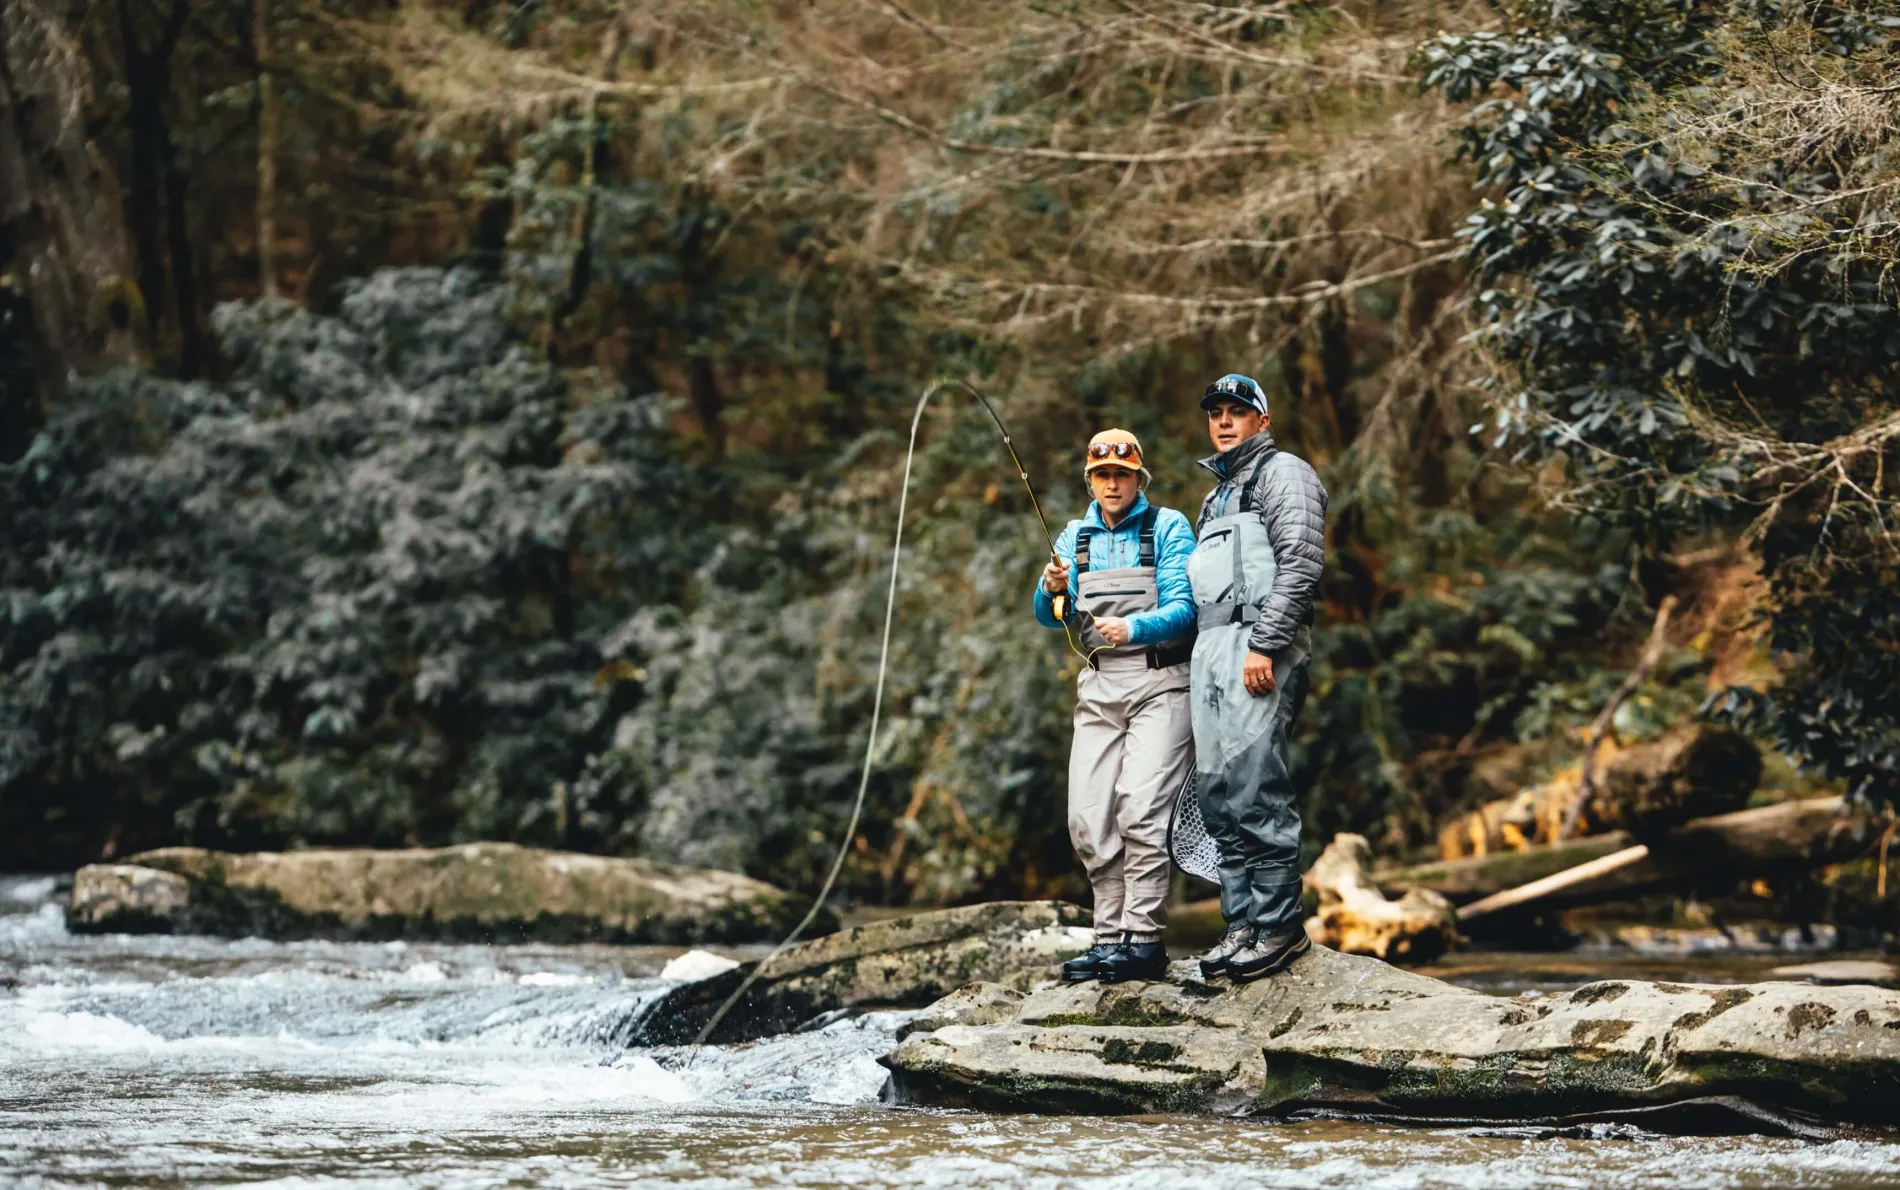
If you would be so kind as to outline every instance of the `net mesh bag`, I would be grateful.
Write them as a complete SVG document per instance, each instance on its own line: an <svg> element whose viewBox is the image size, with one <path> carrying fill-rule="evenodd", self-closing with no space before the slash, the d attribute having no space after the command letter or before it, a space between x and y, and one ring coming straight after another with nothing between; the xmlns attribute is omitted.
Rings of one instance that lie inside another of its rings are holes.
<svg viewBox="0 0 1900 1190"><path fill-rule="evenodd" d="M1195 769L1190 768L1175 802L1169 825L1168 850L1175 864L1183 871L1211 882L1218 883L1219 850L1216 842L1207 830L1201 811L1197 794L1198 775Z"/></svg>

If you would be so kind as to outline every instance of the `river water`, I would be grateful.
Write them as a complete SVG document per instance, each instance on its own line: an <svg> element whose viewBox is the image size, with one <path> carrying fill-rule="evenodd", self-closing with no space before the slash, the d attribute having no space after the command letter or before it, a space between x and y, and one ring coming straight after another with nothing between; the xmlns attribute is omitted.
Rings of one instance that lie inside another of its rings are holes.
<svg viewBox="0 0 1900 1190"><path fill-rule="evenodd" d="M676 950L619 947L297 943L67 934L51 879L0 878L0 1184L24 1187L206 1185L399 1187L576 1186L970 1186L1509 1188L1514 1187L1900 1187L1900 1143L1656 1137L1617 1127L1571 1135L1397 1128L1331 1121L1284 1124L1175 1118L1017 1117L882 1107L880 1056L905 1013L874 1013L794 1036L732 1049L627 1051L613 1037L630 1012L667 985L657 973ZM1571 958L1562 961L1462 963L1457 978L1494 986L1573 986L1603 973ZM1716 971L1720 979L1755 975L1746 964Z"/></svg>

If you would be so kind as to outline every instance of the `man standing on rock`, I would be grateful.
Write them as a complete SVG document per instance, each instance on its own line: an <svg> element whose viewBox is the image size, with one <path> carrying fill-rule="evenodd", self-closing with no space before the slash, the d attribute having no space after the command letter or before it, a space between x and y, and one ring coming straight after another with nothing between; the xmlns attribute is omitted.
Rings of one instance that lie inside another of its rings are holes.
<svg viewBox="0 0 1900 1190"><path fill-rule="evenodd" d="M1300 818L1287 761L1287 735L1306 695L1312 613L1323 564L1326 490L1312 467L1274 444L1265 393L1250 377L1229 373L1208 386L1201 400L1216 454L1201 461L1219 481L1203 502L1197 526L1198 543L1188 565L1197 611L1198 634L1192 656L1192 716L1200 813L1219 848L1220 901L1228 932L1199 962L1204 976L1248 981L1281 969L1309 947L1301 913Z"/></svg>
<svg viewBox="0 0 1900 1190"><path fill-rule="evenodd" d="M1192 761L1192 731L1188 702L1194 607L1186 566L1195 538L1183 513L1150 505L1142 491L1150 477L1135 434L1112 428L1095 435L1085 452L1084 473L1094 498L1084 517L1066 526L1034 595L1034 611L1041 624L1068 629L1090 663L1078 675L1068 794L1068 824L1073 844L1089 875L1094 895L1095 946L1062 968L1068 981L1154 979L1164 976L1168 961L1161 939L1171 872L1165 838L1174 800Z"/></svg>

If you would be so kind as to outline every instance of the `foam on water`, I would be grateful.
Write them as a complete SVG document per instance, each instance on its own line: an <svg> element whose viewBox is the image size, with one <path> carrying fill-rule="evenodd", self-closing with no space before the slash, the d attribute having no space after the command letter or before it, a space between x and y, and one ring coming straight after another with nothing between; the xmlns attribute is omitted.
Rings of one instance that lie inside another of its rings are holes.
<svg viewBox="0 0 1900 1190"><path fill-rule="evenodd" d="M39 1013L28 1016L24 1022L23 1036L50 1050L61 1048L85 1049L100 1048L118 1051L155 1049L167 1045L165 1041L144 1029L110 1016L102 1016L83 1011L68 1013Z"/></svg>

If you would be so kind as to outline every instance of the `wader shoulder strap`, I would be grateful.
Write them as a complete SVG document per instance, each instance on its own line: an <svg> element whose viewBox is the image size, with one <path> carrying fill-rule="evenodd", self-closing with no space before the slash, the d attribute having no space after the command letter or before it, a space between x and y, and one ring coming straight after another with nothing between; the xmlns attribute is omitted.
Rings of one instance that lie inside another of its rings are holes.
<svg viewBox="0 0 1900 1190"><path fill-rule="evenodd" d="M1244 604L1250 602L1246 589L1243 561L1242 534L1237 526L1231 539L1230 553L1232 558L1232 600Z"/></svg>
<svg viewBox="0 0 1900 1190"><path fill-rule="evenodd" d="M1243 552L1240 546L1241 536L1237 531L1231 552L1233 562L1232 591L1234 602L1245 606L1252 616L1237 622L1251 623L1258 619L1258 609L1251 606L1252 599L1246 588L1243 561ZM1261 453L1240 489L1237 512L1259 511L1254 496L1262 471L1278 450L1271 447Z"/></svg>
<svg viewBox="0 0 1900 1190"><path fill-rule="evenodd" d="M1238 510L1242 512L1256 510L1257 506L1254 501L1254 493L1263 469L1277 452L1277 448L1268 447L1256 460L1241 488Z"/></svg>
<svg viewBox="0 0 1900 1190"><path fill-rule="evenodd" d="M1156 510L1152 506L1144 512L1139 524L1139 565L1149 567L1155 566L1156 550ZM1085 524L1078 525L1076 552L1076 571L1078 575L1090 572L1090 541L1094 528Z"/></svg>

